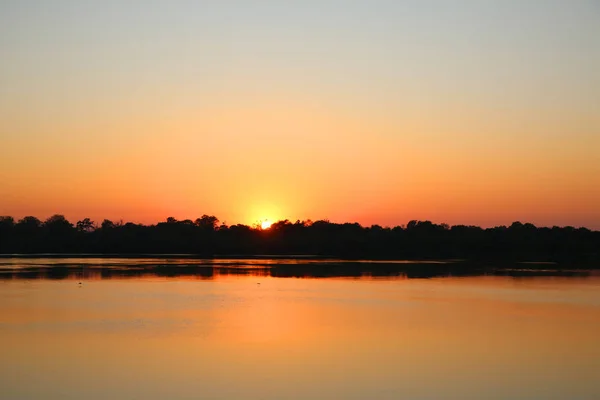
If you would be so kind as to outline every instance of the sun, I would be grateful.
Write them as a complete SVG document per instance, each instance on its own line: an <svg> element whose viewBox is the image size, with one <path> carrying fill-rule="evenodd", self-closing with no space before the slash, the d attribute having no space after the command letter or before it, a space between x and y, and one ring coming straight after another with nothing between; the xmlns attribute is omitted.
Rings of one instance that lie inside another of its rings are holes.
<svg viewBox="0 0 600 400"><path fill-rule="evenodd" d="M268 220L263 220L261 223L261 229L265 230L270 228L272 224L272 222Z"/></svg>

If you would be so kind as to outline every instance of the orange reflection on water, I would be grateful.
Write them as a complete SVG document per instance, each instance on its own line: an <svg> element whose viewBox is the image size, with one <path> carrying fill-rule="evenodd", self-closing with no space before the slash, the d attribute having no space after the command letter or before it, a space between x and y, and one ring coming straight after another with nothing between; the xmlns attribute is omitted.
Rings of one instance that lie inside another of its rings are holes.
<svg viewBox="0 0 600 400"><path fill-rule="evenodd" d="M600 390L595 374L600 368L600 347L596 344L600 329L600 279L551 278L519 279L500 277L446 278L426 280L287 279L238 275L224 275L210 281L159 277L138 279L85 281L81 286L71 280L3 281L0 293L0 340L7 344L0 366L1 398L75 398L84 393L86 398L248 398L252 399L407 398L589 398Z"/></svg>

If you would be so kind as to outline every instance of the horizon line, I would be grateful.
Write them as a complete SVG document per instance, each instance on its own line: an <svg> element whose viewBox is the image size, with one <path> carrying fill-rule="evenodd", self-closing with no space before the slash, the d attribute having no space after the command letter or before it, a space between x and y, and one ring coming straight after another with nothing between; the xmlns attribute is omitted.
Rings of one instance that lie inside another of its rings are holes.
<svg viewBox="0 0 600 400"><path fill-rule="evenodd" d="M571 225L537 225L531 222L520 220L514 220L509 224L505 224L485 226L470 224L450 224L443 222L435 222L429 219L410 219L406 224L392 225L372 224L368 225L364 225L356 221L337 222L326 218L312 220L311 218L291 220L286 218L275 220L266 219L258 220L251 224L237 222L239 223L228 224L214 215L204 214L201 217L181 219L177 219L173 217L166 217L165 219L150 223L138 222L121 218L112 220L107 218L102 218L101 221L95 221L88 217L72 222L63 214L56 213L44 219L39 218L33 215L25 215L21 218L16 218L10 215L0 215L0 222L7 219L11 219L15 225L27 218L34 218L43 224L54 218L58 217L62 218L74 226L81 222L89 220L94 229L100 228L103 222L108 222L119 226L129 224L149 227L164 223L189 223L194 224L206 217L215 219L214 228L237 226L246 226L253 229L266 230L271 228L261 228L261 222L268 221L273 225L284 223L295 224L301 224L305 226L309 226L318 222L339 225L357 225L363 228L369 228L378 227L384 229L392 229L397 228L406 229L412 223L430 223L437 226L447 227L449 229L456 227L461 227L478 228L483 230L501 228L509 228L514 225L519 224L523 226L531 226L535 228L562 228L585 229L594 232L598 232L600 230L581 225L577 226Z"/></svg>

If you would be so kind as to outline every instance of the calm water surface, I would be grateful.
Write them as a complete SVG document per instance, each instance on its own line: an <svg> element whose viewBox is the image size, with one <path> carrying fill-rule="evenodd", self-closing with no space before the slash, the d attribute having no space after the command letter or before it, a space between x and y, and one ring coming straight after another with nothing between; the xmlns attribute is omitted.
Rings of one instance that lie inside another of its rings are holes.
<svg viewBox="0 0 600 400"><path fill-rule="evenodd" d="M0 359L0 399L600 399L600 276L553 277L521 277L479 276L409 279L402 273L376 277L281 278L269 273L268 263L233 262L227 268L205 267L186 273L117 273L133 266L144 272L149 260L83 260L5 259L0 262L0 335L3 350Z"/></svg>

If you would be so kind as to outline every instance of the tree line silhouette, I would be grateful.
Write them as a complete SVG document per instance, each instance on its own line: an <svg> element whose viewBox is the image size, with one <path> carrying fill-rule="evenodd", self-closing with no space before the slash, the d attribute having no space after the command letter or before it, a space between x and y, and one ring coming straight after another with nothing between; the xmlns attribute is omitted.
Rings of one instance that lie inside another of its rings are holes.
<svg viewBox="0 0 600 400"><path fill-rule="evenodd" d="M570 227L537 227L532 224L515 222L511 225L484 229L476 226L437 224L427 221L410 221L406 226L386 227L375 225L364 227L357 223L333 223L325 220L292 222L285 220L274 223L269 229L239 224L227 226L214 216L205 215L194 220L177 220L171 217L165 221L152 225L105 221L98 225L88 218L72 223L61 215L55 215L44 221L30 215L18 221L8 216L0 217L0 254L70 253L75 254L189 254L205 257L262 255L313 256L385 259L461 259L477 261L535 261L593 263L600 261L600 231Z"/></svg>

